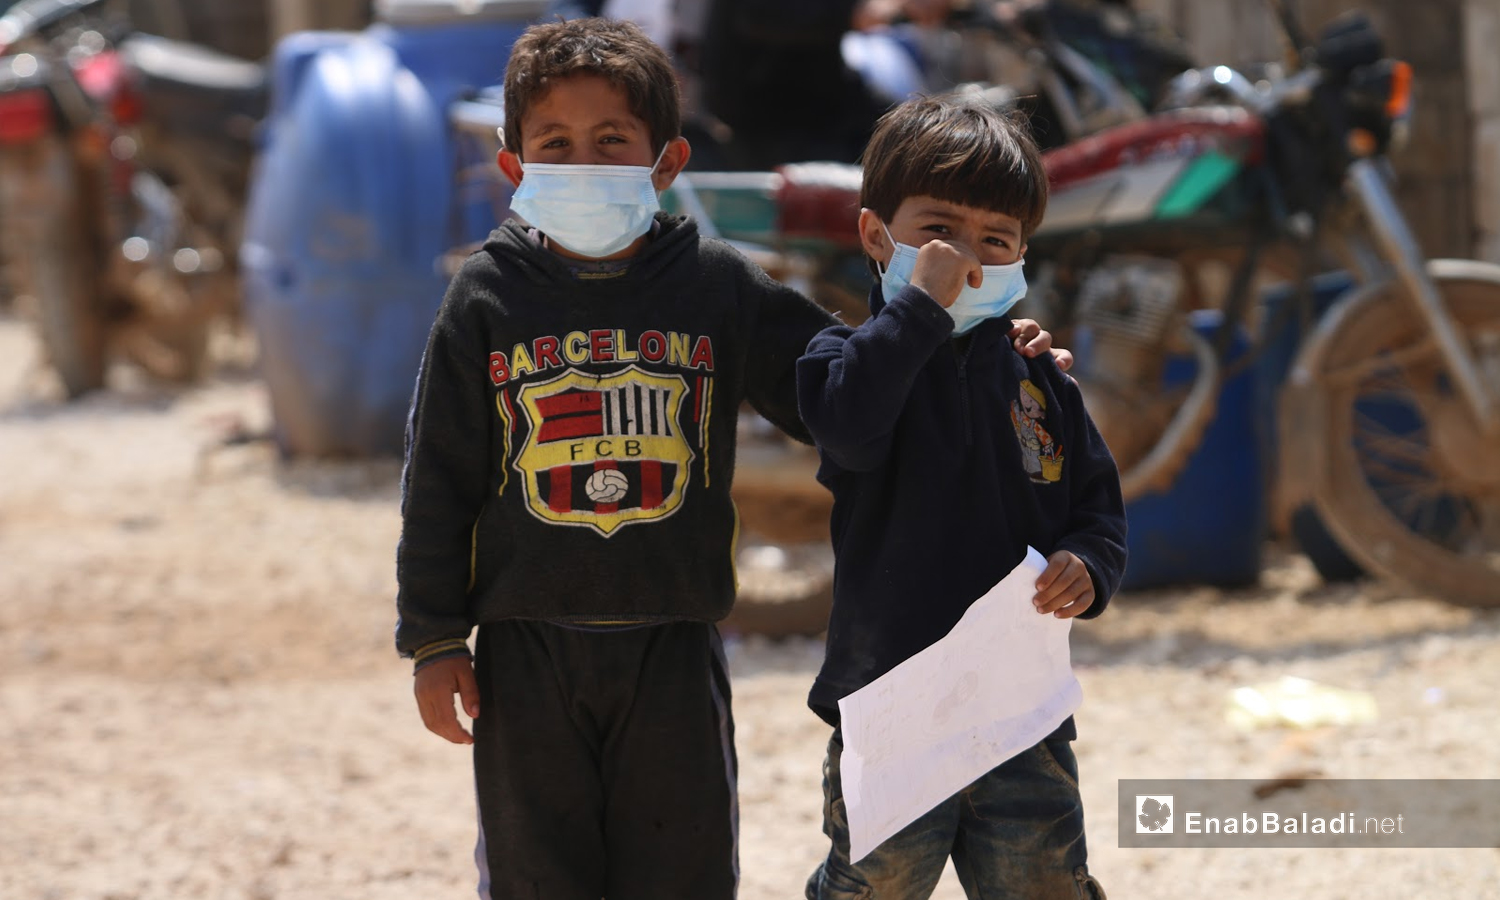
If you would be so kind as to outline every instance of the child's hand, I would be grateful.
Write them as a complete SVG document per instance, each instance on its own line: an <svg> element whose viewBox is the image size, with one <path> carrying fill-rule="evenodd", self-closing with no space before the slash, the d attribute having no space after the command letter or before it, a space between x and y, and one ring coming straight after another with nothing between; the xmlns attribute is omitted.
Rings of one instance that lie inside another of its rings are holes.
<svg viewBox="0 0 1500 900"><path fill-rule="evenodd" d="M977 257L971 250L958 244L937 239L920 246L910 283L926 292L944 308L951 307L966 283L975 288L981 287L983 275L981 265Z"/></svg>
<svg viewBox="0 0 1500 900"><path fill-rule="evenodd" d="M1092 579L1084 563L1074 554L1066 550L1054 552L1048 559L1048 565L1036 583L1037 591L1033 602L1041 614L1051 613L1059 618L1070 618L1085 612L1093 603L1095 595Z"/></svg>
<svg viewBox="0 0 1500 900"><path fill-rule="evenodd" d="M472 744L474 740L470 732L460 725L454 709L453 695L458 694L464 710L472 720L479 716L479 694L471 660L465 657L438 660L423 667L415 673L414 693L424 725L432 732L456 744Z"/></svg>
<svg viewBox="0 0 1500 900"><path fill-rule="evenodd" d="M1025 357L1032 358L1050 350L1060 371L1068 372L1074 361L1073 354L1065 349L1052 347L1052 335L1041 327L1035 320L1022 318L1013 320L1013 327L1009 333L1017 350Z"/></svg>

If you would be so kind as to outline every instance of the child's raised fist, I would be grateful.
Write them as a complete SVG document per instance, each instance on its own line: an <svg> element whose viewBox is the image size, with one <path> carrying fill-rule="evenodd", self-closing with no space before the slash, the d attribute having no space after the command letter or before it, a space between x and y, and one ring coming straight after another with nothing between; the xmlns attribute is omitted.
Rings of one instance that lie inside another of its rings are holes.
<svg viewBox="0 0 1500 900"><path fill-rule="evenodd" d="M951 307L966 284L976 288L981 286L983 275L980 259L969 249L960 244L935 239L924 244L919 248L910 283L924 291L944 308Z"/></svg>

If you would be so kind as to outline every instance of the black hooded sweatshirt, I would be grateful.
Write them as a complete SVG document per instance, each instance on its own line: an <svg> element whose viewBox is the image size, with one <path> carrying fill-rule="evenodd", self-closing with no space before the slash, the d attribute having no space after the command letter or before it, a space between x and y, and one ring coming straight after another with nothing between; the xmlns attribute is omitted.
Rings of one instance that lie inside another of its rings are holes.
<svg viewBox="0 0 1500 900"><path fill-rule="evenodd" d="M408 425L398 560L397 650L419 662L460 652L473 625L515 618L596 624L722 619L736 594L733 554L739 518L729 495L735 459L737 414L744 400L782 430L807 441L795 407L795 364L812 336L834 321L826 311L768 276L728 244L700 237L692 220L658 214L654 236L623 272L607 277L579 276L563 258L539 246L520 223L508 221L465 264L448 289L428 339Z"/></svg>

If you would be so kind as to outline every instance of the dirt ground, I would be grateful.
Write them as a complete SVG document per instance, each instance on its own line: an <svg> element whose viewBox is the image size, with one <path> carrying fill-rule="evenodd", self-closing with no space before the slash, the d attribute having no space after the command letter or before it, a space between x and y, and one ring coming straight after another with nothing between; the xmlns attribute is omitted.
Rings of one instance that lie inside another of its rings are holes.
<svg viewBox="0 0 1500 900"><path fill-rule="evenodd" d="M64 406L24 325L0 314L0 897L4 900L363 900L473 897L474 816L467 753L424 732L411 701L409 667L391 649L398 467L396 463L282 463L267 442L225 443L226 436L263 430L269 417L264 391L246 364L223 365L209 384L188 392L155 387L120 371L112 392ZM1075 664L1085 691L1078 746L1094 871L1113 898L1432 898L1500 896L1498 850L1127 850L1116 847L1115 783L1122 777L1266 777L1308 769L1332 777L1500 778L1500 616L1453 608L1384 584L1321 586L1303 558L1272 550L1261 588L1227 592L1197 587L1120 596L1106 615L1074 629ZM821 651L817 639L730 638L742 774L742 899L792 899L821 855L819 775L826 729L803 705ZM1305 731L1233 729L1224 719L1228 691L1290 674L1373 694L1379 709L1375 722ZM962 897L950 872L936 896Z"/></svg>

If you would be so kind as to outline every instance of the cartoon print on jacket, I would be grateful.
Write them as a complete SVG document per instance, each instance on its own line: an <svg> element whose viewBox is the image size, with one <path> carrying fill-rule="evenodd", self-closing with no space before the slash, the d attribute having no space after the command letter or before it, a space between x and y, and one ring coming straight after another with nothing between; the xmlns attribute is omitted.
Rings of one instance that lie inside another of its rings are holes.
<svg viewBox="0 0 1500 900"><path fill-rule="evenodd" d="M1063 460L1062 448L1045 428L1046 402L1043 392L1030 379L1021 381L1018 399L1011 404L1011 418L1019 440L1026 469L1033 483L1056 483L1061 480Z"/></svg>

